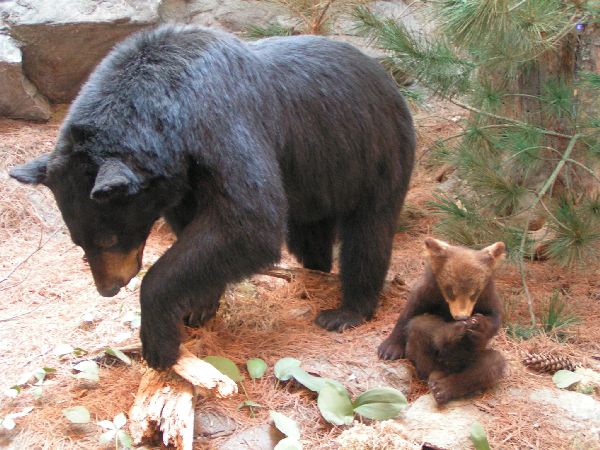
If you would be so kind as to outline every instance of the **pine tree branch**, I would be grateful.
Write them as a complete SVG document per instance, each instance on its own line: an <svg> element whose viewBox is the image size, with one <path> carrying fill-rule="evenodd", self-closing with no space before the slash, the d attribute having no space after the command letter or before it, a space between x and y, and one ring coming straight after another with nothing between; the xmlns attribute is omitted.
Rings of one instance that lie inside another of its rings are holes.
<svg viewBox="0 0 600 450"><path fill-rule="evenodd" d="M529 291L526 279L526 273L524 261L525 246L527 238L527 232L532 216L531 212L527 217L523 230L523 235L520 243L518 264L525 295L527 300L532 327L536 325L536 320L533 308L533 300ZM546 181L536 196L536 198L532 205L532 210L541 201L543 197L553 184L558 176L563 167L566 163L570 156L577 142L584 135L576 134L571 138L567 147L560 160L557 164L550 176Z"/></svg>
<svg viewBox="0 0 600 450"><path fill-rule="evenodd" d="M539 132L547 135L554 136L566 139L571 139L575 136L561 133L546 129L533 126L525 122L515 119L510 118L487 112L464 103L454 99L449 99L450 102L462 108L475 113L483 115L488 117L507 122L512 123L521 127L529 129L534 129Z"/></svg>

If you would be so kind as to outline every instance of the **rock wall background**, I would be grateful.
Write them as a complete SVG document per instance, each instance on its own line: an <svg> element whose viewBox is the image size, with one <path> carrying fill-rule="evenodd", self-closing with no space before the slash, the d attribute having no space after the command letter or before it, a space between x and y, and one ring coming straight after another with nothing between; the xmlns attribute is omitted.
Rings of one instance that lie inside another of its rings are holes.
<svg viewBox="0 0 600 450"><path fill-rule="evenodd" d="M50 104L70 102L95 66L115 44L136 31L168 22L195 24L240 33L249 25L263 25L270 22L290 23L285 10L278 5L262 0L0 0L0 116L41 121L48 120L51 114ZM333 37L364 46L364 42L355 36L350 21L339 20L336 24ZM373 7L389 16L399 16L406 11L406 5L400 0L374 2ZM419 25L411 15L403 19L411 28Z"/></svg>

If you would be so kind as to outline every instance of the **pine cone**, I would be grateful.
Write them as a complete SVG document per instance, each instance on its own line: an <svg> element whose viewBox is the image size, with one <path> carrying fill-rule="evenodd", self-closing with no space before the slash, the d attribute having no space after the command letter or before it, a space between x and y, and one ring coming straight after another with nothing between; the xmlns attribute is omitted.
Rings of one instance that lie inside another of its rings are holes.
<svg viewBox="0 0 600 450"><path fill-rule="evenodd" d="M561 369L573 371L575 370L575 366L568 357L545 354L527 353L522 362L527 367L536 371L554 373Z"/></svg>

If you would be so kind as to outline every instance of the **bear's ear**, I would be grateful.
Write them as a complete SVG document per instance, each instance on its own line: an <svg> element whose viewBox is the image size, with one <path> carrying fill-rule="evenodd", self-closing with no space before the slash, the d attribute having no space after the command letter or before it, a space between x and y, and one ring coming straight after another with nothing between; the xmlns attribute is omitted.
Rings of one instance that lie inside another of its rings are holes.
<svg viewBox="0 0 600 450"><path fill-rule="evenodd" d="M505 252L505 244L502 242L497 242L481 250L487 263L489 263L492 267L496 265L496 263L500 261L504 258Z"/></svg>
<svg viewBox="0 0 600 450"><path fill-rule="evenodd" d="M26 163L12 168L9 172L10 176L22 183L29 184L43 184L46 180L47 166L50 156L50 152Z"/></svg>
<svg viewBox="0 0 600 450"><path fill-rule="evenodd" d="M90 194L90 198L99 202L104 202L119 197L125 197L139 192L141 188L141 179L133 170L118 159L111 158L105 161L100 167L97 174L95 182Z"/></svg>
<svg viewBox="0 0 600 450"><path fill-rule="evenodd" d="M447 250L449 245L442 241L429 237L424 240L427 255L433 259L443 258L447 256Z"/></svg>

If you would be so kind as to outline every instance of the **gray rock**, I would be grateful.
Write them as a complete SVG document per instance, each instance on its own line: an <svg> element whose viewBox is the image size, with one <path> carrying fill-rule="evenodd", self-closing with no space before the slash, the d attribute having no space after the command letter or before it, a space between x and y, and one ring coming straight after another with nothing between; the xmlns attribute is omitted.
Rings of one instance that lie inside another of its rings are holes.
<svg viewBox="0 0 600 450"><path fill-rule="evenodd" d="M233 419L224 415L211 411L205 411L201 408L197 408L196 411L194 429L195 435L200 437L209 439L232 434L236 430L237 425Z"/></svg>
<svg viewBox="0 0 600 450"><path fill-rule="evenodd" d="M405 395L409 394L413 373L410 365L400 361L391 362L378 359L374 349L372 356L359 360L346 362L342 364L333 363L325 356L319 358L303 360L302 367L308 372L339 381L355 396L369 389L377 387L392 387L399 390ZM358 341L349 340L348 345L364 345L375 349L377 344L381 341L380 336L364 336ZM344 339L343 335L339 337Z"/></svg>
<svg viewBox="0 0 600 450"><path fill-rule="evenodd" d="M44 121L49 119L51 115L51 108L46 98L40 94L36 88L24 75L22 69L22 56L21 51L14 40L5 35L0 35L0 116L18 119L23 119L39 121Z"/></svg>
<svg viewBox="0 0 600 450"><path fill-rule="evenodd" d="M404 418L401 422L405 427L407 437L414 442L427 442L443 448L454 449L461 449L472 448L470 437L471 424L476 421L481 421L485 414L467 401L455 401L450 403L442 408L438 406L430 393L419 398L406 410Z"/></svg>
<svg viewBox="0 0 600 450"><path fill-rule="evenodd" d="M161 20L195 24L209 27L218 28L232 32L240 32L244 30L250 25L265 24L274 20L280 15L285 15L285 10L278 5L264 1L250 0L163 0L160 9Z"/></svg>
<svg viewBox="0 0 600 450"><path fill-rule="evenodd" d="M237 433L229 439L221 444L217 449L228 450L272 450L279 441L285 437L283 434L278 431L275 427L268 424L254 427L240 433Z"/></svg>
<svg viewBox="0 0 600 450"><path fill-rule="evenodd" d="M534 403L538 403L535 407L539 410L540 415L547 416L554 426L558 429L566 433L571 434L574 432L579 432L581 436L594 437L598 440L600 448L600 401L589 395L565 390L544 388L545 389L537 389L529 392L518 389L511 390L510 394L518 398L528 397Z"/></svg>
<svg viewBox="0 0 600 450"><path fill-rule="evenodd" d="M115 44L134 32L158 22L158 7L161 0L107 0L100 2L92 0L83 0L75 2L70 0L23 0L2 2L0 13L2 19L9 27L10 34L21 43L23 58L23 71L32 83L52 102L68 102L75 97L80 87L97 64L110 50Z"/></svg>

